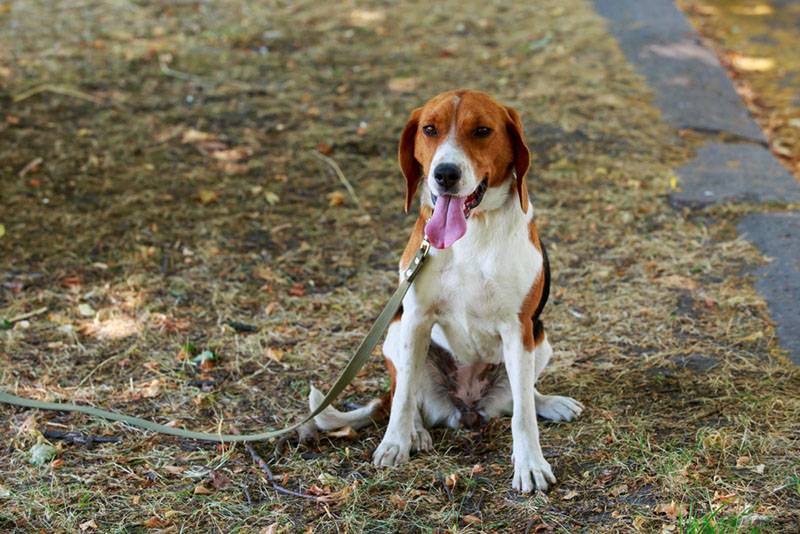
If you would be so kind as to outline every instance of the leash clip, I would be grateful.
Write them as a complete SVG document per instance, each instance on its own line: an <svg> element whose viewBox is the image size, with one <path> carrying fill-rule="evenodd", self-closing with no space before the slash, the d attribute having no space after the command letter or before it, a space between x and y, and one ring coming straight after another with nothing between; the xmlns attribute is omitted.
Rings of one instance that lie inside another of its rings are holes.
<svg viewBox="0 0 800 534"><path fill-rule="evenodd" d="M423 258L428 255L428 254L430 250L430 242L426 234L425 236L424 234L422 242L420 246L420 251Z"/></svg>
<svg viewBox="0 0 800 534"><path fill-rule="evenodd" d="M408 266L404 272L405 281L411 282L419 271L425 258L426 258L430 251L430 242L427 236L424 236L419 249L416 255L409 266Z"/></svg>

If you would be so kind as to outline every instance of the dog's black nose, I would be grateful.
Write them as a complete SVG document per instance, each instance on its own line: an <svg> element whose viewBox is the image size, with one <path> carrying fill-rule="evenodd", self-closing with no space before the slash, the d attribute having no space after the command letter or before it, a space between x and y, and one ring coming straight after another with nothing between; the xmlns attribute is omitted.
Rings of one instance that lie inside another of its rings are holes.
<svg viewBox="0 0 800 534"><path fill-rule="evenodd" d="M456 185L460 178L460 168L454 164L448 163L441 163L434 168L434 178L436 182L441 188L441 192L448 192Z"/></svg>

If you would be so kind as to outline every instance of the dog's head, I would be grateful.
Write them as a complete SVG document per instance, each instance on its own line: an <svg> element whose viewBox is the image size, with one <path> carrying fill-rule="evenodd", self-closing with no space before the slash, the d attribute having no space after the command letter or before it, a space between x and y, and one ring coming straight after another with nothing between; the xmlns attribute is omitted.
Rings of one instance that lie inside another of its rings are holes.
<svg viewBox="0 0 800 534"><path fill-rule="evenodd" d="M509 194L517 194L522 212L528 211L528 196L525 178L530 166L530 153L525 141L520 117L512 108L501 105L487 94L475 91L460 90L441 93L413 111L402 133L399 146L399 162L406 181L405 210L409 209L415 193L424 179L423 189L430 192L430 199L424 198L422 202L433 204L434 212L425 230L436 248L447 248L467 231L466 221L471 215L497 208L504 204Z"/></svg>

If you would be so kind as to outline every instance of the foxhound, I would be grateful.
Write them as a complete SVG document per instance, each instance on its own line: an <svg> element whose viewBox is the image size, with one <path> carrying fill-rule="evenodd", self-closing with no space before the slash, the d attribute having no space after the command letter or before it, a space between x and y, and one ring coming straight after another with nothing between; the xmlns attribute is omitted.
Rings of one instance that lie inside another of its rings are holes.
<svg viewBox="0 0 800 534"><path fill-rule="evenodd" d="M330 407L314 420L318 428L326 430L347 426L360 427L379 417L390 406L388 427L372 458L376 466L396 466L408 460L411 451L429 451L433 444L428 428L439 425L472 427L495 416L511 415L513 488L522 491L544 490L556 480L542 452L536 415L555 421L569 421L581 414L584 405L569 397L541 394L534 385L553 354L540 318L549 293L550 275L547 254L539 237L526 184L531 159L518 113L482 92L459 90L440 94L412 112L399 140L399 163L406 182L405 210L410 208L417 189L421 191L421 209L399 265L401 277L426 235L432 247L427 262L404 299L402 308L387 331L383 352L392 383L388 397L353 411L342 412ZM323 394L312 388L309 404L313 410L319 404Z"/></svg>

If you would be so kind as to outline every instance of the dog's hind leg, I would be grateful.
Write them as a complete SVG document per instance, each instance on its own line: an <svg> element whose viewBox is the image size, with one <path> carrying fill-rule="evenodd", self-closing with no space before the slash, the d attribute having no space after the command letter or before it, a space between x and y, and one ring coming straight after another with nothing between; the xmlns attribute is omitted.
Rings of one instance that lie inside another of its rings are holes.
<svg viewBox="0 0 800 534"><path fill-rule="evenodd" d="M570 421L576 418L582 413L584 406L578 401L570 397L553 395L543 395L534 387L536 414L543 418L555 421ZM513 405L510 388L506 379L498 383L484 402L482 406L482 411L487 419L498 416L513 415ZM537 379L550 360L553 352L546 335L542 342L534 350L535 366L535 374Z"/></svg>

